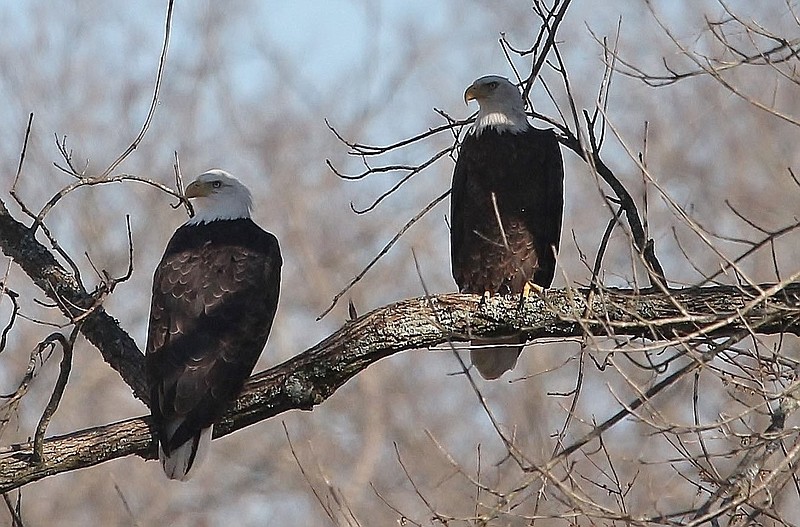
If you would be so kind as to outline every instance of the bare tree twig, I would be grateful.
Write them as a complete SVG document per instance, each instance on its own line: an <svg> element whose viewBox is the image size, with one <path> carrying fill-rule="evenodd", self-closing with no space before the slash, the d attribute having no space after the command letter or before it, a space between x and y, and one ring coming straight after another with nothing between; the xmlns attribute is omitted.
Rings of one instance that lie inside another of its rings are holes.
<svg viewBox="0 0 800 527"><path fill-rule="evenodd" d="M375 209L382 201L400 188L400 187L414 176L427 168L443 157L450 155L456 150L457 142L451 146L440 151L424 162L417 166L413 167L395 184L389 189L385 191L368 206L361 209L356 208L351 201L351 210L355 213L361 215L369 212ZM372 172L374 173L381 169L376 169Z"/></svg>
<svg viewBox="0 0 800 527"><path fill-rule="evenodd" d="M342 136L326 119L325 123L329 130L334 134L336 138L350 149L349 154L355 156L378 156L394 150L400 149L404 147L418 142L443 132L449 131L455 127L462 127L473 122L474 118L463 120L455 120L447 118L448 123L437 127L431 128L426 131L406 139L384 146L369 145L361 143L349 141ZM333 168L332 164L328 161L328 166L337 174L341 173Z"/></svg>
<svg viewBox="0 0 800 527"><path fill-rule="evenodd" d="M16 504L12 503L11 497L7 494L4 493L2 496L7 509L12 519L12 527L24 527L24 523L21 516L21 502L20 495L17 496Z"/></svg>
<svg viewBox="0 0 800 527"><path fill-rule="evenodd" d="M540 9L538 13L543 25L535 44L528 52L518 53L522 55L529 53L532 54L533 61L530 74L523 82L523 90L522 95L523 99L528 100L534 81L538 77L550 51L556 44L556 38L559 27L565 16L567 10L571 3L571 0L562 0L560 4L556 1L551 10ZM537 53L537 48L541 40L546 27L547 36L541 50Z"/></svg>
<svg viewBox="0 0 800 527"><path fill-rule="evenodd" d="M432 201L416 215L403 226L395 235L367 265L364 269L360 272L339 292L334 297L331 304L315 320L319 321L332 310L341 298L359 281L363 278L366 274L377 262L382 257L387 253L408 229L450 194L450 189Z"/></svg>
<svg viewBox="0 0 800 527"><path fill-rule="evenodd" d="M29 117L24 136L23 145L21 151L18 165L14 180L12 184L12 188L16 187L18 181L23 168L24 162L26 156L28 143L33 122L34 116L33 112L29 113Z"/></svg>
<svg viewBox="0 0 800 527"><path fill-rule="evenodd" d="M174 0L169 0L168 2L164 33L163 44L158 64L151 102L146 118L137 136L125 151L100 174L99 178L103 179L109 176L138 146L143 139L149 128L158 105L159 95L170 41L173 11L174 5Z"/></svg>
<svg viewBox="0 0 800 527"><path fill-rule="evenodd" d="M54 255L36 239L33 231L12 217L4 203L0 200L0 250L15 261L45 295L54 300L69 321L84 316L80 332L99 349L105 361L111 365L131 388L135 396L145 402L150 401L144 378L144 358L134 341L104 309L97 304L98 299L86 291L80 282L57 261Z"/></svg>
<svg viewBox="0 0 800 527"><path fill-rule="evenodd" d="M485 299L476 295L449 294L411 299L377 309L345 324L342 328L318 344L284 363L252 377L230 411L215 425L214 434L216 438L292 409L310 410L325 400L350 379L376 361L402 351L427 347L450 341L466 341L475 336L510 335L523 331L531 338L581 336L588 329L604 336L610 326L615 333L680 342L704 336L721 337L752 328L764 334L787 333L800 335L800 283L761 285L760 290L727 286L637 294L630 290L606 290L590 299L588 290L548 290L547 299L532 295L521 305L517 295ZM31 444L12 445L0 451L0 493L53 474L85 467L132 454L152 460L157 455L148 416L48 439L43 444L43 463L35 464L30 461ZM585 321L583 313L594 313L597 318ZM684 310L674 307L677 302Z"/></svg>
<svg viewBox="0 0 800 527"><path fill-rule="evenodd" d="M12 303L12 311L7 325L5 326L0 334L0 354L6 349L7 338L9 333L13 327L19 313L19 305L18 300L19 294L11 290L6 287L6 280L4 279L2 286L2 293L7 296L8 296ZM7 272L6 277L7 279Z"/></svg>
<svg viewBox="0 0 800 527"><path fill-rule="evenodd" d="M611 188L619 200L631 230L634 244L651 270L652 281L667 286L662 266L655 254L654 244L652 239L647 238L637 207L631 195L624 186L593 149L585 150L579 139L568 130L561 128L562 133L567 133L561 140L564 145L596 168L598 174Z"/></svg>
<svg viewBox="0 0 800 527"><path fill-rule="evenodd" d="M40 349L45 346L52 346L56 342L60 343L62 350L62 359L59 373L55 387L36 428L33 447L32 460L35 464L42 461L42 450L46 429L60 402L68 381L72 363L73 347L78 334L78 325L75 325L68 339L60 333L53 333L44 341L40 345Z"/></svg>
<svg viewBox="0 0 800 527"><path fill-rule="evenodd" d="M68 170L77 180L59 191L46 203L35 217L34 222L30 229L34 231L42 225L45 217L52 208L64 197L79 187L123 181L137 181L146 183L174 195L180 199L179 195L167 187L149 179L130 175L111 176L113 171L138 147L148 130L158 105L159 94L170 40L174 0L169 0L167 10L163 43L150 105L146 118L136 137L126 150L121 154L98 176L86 176L76 171L71 165L71 156L66 153L66 138L64 138L62 154L67 162Z"/></svg>

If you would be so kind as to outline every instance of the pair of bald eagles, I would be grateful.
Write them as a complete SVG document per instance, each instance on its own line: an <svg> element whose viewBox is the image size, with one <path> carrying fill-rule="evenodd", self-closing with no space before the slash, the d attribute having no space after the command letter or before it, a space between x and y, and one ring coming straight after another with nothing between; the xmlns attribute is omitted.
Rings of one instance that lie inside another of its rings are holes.
<svg viewBox="0 0 800 527"><path fill-rule="evenodd" d="M146 354L153 423L158 437L159 457L168 478L187 480L211 440L212 425L241 390L266 343L278 303L282 259L277 239L250 220L251 196L247 188L223 170L211 170L185 188L186 197L194 200L196 215L174 233L155 272ZM463 140L453 176L450 219L452 272L461 292L479 294L526 294L532 285L546 289L553 279L562 219L563 197L563 166L557 138L552 131L530 127L518 88L503 77L489 76L477 80L465 91L465 104L474 99L480 104L476 122ZM471 360L483 377L493 380L514 367L526 338L522 337L472 340Z"/></svg>

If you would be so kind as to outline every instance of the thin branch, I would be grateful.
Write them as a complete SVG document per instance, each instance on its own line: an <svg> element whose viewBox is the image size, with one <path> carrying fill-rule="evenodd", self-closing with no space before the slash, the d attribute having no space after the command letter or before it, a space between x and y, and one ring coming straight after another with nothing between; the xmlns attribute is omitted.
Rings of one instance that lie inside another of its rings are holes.
<svg viewBox="0 0 800 527"><path fill-rule="evenodd" d="M155 82L150 106L144 122L137 136L125 151L103 171L98 178L103 179L110 175L138 146L143 139L149 128L156 110L158 106L160 90L170 41L173 11L174 5L174 0L169 0L168 2L162 50L159 59Z"/></svg>
<svg viewBox="0 0 800 527"><path fill-rule="evenodd" d="M522 94L523 99L528 100L533 83L538 76L545 62L550 50L555 47L557 31L572 0L563 0L559 7L556 2L551 11L544 16L539 15L543 23L542 31L547 27L547 38L539 54L533 53L533 62L530 75L523 82L524 87ZM531 50L533 52L535 48Z"/></svg>
<svg viewBox="0 0 800 527"><path fill-rule="evenodd" d="M449 189L431 202L401 228L395 235L367 265L339 292L334 297L330 305L315 319L319 321L331 311L342 297L358 282L363 278L366 274L377 262L382 257L388 252L406 231L450 194Z"/></svg>
<svg viewBox="0 0 800 527"><path fill-rule="evenodd" d="M74 170L71 164L71 155L65 155L69 170L77 180L54 195L42 208L36 216L31 228L33 232L41 226L46 215L61 199L76 189L83 186L109 183L129 180L143 182L161 189L180 198L180 196L167 187L151 180L131 175L111 176L112 172L135 150L143 139L149 128L158 105L158 101L170 38L173 12L174 0L169 0L167 10L163 43L150 106L144 122L137 136L124 152L115 160L98 176L86 176ZM66 138L64 138L64 149L61 153L65 153Z"/></svg>
<svg viewBox="0 0 800 527"><path fill-rule="evenodd" d="M452 154L458 146L455 142L453 145L438 152L424 162L414 167L396 183L389 189L385 191L368 206L362 209L357 209L351 201L350 207L355 214L361 215L372 211L385 199L396 191L405 183L413 177L432 165L441 158ZM380 171L382 167L373 170L373 173Z"/></svg>
<svg viewBox="0 0 800 527"><path fill-rule="evenodd" d="M24 527L24 523L22 519L21 512L21 497L19 492L17 496L16 504L12 503L11 497L7 494L5 492L2 496L7 509L12 519L12 527Z"/></svg>
<svg viewBox="0 0 800 527"><path fill-rule="evenodd" d="M21 151L17 169L14 180L12 184L12 188L16 187L18 181L23 168L24 162L26 156L28 144L32 127L34 116L33 112L30 112L24 136L23 145Z"/></svg>
<svg viewBox="0 0 800 527"><path fill-rule="evenodd" d="M447 124L432 128L424 132L403 140L383 146L370 145L349 141L342 136L326 119L325 123L329 130L334 134L336 138L350 149L349 155L356 156L378 156L394 150L397 150L443 132L470 124L474 122L474 118L470 118L463 120L457 120L449 119ZM334 172L338 173L329 162L329 165Z"/></svg>
<svg viewBox="0 0 800 527"><path fill-rule="evenodd" d="M7 288L6 283L8 272L6 272L6 276L2 283L2 293L7 296L8 296L12 303L12 312L9 318L8 324L5 326L0 334L0 354L6 349L8 335L14 324L19 313L19 304L17 300L19 294Z"/></svg>
<svg viewBox="0 0 800 527"><path fill-rule="evenodd" d="M175 187L177 191L179 202L171 206L176 209L182 204L185 208L189 217L194 217L194 210L192 205L189 200L185 195L183 180L180 168L179 156L177 151L174 152L174 161L173 166L175 177Z"/></svg>
<svg viewBox="0 0 800 527"><path fill-rule="evenodd" d="M44 346L53 346L56 342L60 343L62 351L62 360L60 364L60 371L52 394L48 402L36 428L33 447L32 460L35 463L41 463L43 459L42 454L43 443L47 427L52 417L57 409L62 397L68 381L72 363L73 349L75 341L78 335L78 326L76 325L68 338L60 333L51 334L44 342L40 344L40 349Z"/></svg>
<svg viewBox="0 0 800 527"><path fill-rule="evenodd" d="M144 378L144 357L134 341L98 303L98 298L88 293L77 279L60 264L52 253L37 240L30 229L12 217L4 203L0 200L0 250L16 262L42 292L55 302L67 319L71 321L82 317L81 333L99 349L105 361L111 365L131 388L135 396L145 402L149 401L149 395Z"/></svg>
<svg viewBox="0 0 800 527"><path fill-rule="evenodd" d="M584 159L592 166L596 168L597 173L611 188L619 200L620 204L623 209L630 228L634 244L649 268L651 279L654 284L667 285L662 267L655 253L654 244L652 239L647 238L638 210L632 196L603 161L595 150L585 151L581 141L568 130L562 129L562 133L567 132L566 136L560 139L561 143Z"/></svg>
<svg viewBox="0 0 800 527"><path fill-rule="evenodd" d="M518 295L484 298L476 295L448 294L410 299L377 309L345 324L342 328L315 346L276 367L253 376L229 412L213 427L216 438L292 409L311 410L329 397L340 387L374 362L399 352L433 346L450 341L466 341L473 337L511 335L523 331L533 339L555 337L583 336L587 330L603 337L610 327L616 335L631 335L649 339L658 338L672 342L690 341L699 337L721 337L752 329L765 334L800 333L800 283L761 285L758 289L727 286L638 294L630 290L608 289L590 299L588 289L548 290L547 299L532 294L521 304ZM31 443L12 445L0 451L0 493L57 473L95 465L102 462L133 454L149 459L156 458L156 446L147 416L47 439L43 443L41 465L30 461ZM561 458L580 447L574 445L562 451ZM594 313L596 318L585 320L585 312ZM676 309L677 302L684 310Z"/></svg>

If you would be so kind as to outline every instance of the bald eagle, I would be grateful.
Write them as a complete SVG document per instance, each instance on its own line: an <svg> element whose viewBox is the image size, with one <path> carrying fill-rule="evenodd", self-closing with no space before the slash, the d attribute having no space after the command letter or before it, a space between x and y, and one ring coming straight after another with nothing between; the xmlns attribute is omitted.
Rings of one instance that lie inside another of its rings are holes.
<svg viewBox="0 0 800 527"><path fill-rule="evenodd" d="M549 288L555 273L555 254L559 246L563 204L563 165L558 139L552 131L534 128L528 123L523 100L517 87L505 78L491 75L479 78L464 92L465 103L476 99L480 107L476 121L463 140L453 174L451 200L451 262L453 276L461 292L477 294L524 294L533 286ZM524 335L516 337L472 340L471 361L485 379L495 379L514 367L526 339Z"/></svg>
<svg viewBox="0 0 800 527"><path fill-rule="evenodd" d="M209 170L185 188L185 196L193 199L196 214L174 233L154 274L150 317L146 351L146 368L150 389L152 418L158 438L159 457L166 475L171 479L188 480L211 440L212 426L239 393L266 343L277 307L282 259L277 239L250 220L251 198L249 190L233 176L221 170Z"/></svg>

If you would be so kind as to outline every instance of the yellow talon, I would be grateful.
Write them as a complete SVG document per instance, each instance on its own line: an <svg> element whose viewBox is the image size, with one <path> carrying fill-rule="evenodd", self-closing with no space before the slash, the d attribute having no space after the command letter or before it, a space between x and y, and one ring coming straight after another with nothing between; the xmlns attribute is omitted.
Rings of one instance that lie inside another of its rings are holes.
<svg viewBox="0 0 800 527"><path fill-rule="evenodd" d="M546 293L546 289L539 285L532 282L526 282L523 288L519 301L519 307L521 308L525 301L532 293L537 295L544 300Z"/></svg>
<svg viewBox="0 0 800 527"><path fill-rule="evenodd" d="M533 284L530 282L526 282L523 287L522 296L523 298L527 298L530 294L532 287Z"/></svg>
<svg viewBox="0 0 800 527"><path fill-rule="evenodd" d="M546 289L541 286L532 282L526 282L523 289L522 295L526 298L533 292L540 296L544 297Z"/></svg>

